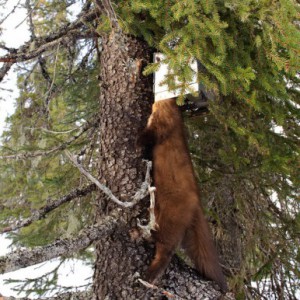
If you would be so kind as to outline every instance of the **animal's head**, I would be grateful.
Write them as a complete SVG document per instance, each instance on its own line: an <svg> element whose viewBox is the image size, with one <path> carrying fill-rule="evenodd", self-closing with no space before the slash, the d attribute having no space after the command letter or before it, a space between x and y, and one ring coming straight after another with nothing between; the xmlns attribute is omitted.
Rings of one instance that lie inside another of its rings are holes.
<svg viewBox="0 0 300 300"><path fill-rule="evenodd" d="M154 131L158 142L162 142L173 130L179 130L182 126L182 120L180 112L178 107L176 103L176 98L171 98L173 99L168 99L155 102L152 107L152 112L148 120L147 127L148 128Z"/></svg>

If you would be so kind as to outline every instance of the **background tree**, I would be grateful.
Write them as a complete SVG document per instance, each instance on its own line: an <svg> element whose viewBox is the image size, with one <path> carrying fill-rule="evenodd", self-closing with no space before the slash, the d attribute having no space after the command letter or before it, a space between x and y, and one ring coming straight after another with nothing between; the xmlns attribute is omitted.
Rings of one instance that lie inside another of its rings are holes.
<svg viewBox="0 0 300 300"><path fill-rule="evenodd" d="M1 57L0 81L15 63L18 67L20 96L17 100L15 113L8 120L10 127L3 135L1 148L0 217L2 232L8 232L16 245L34 249L29 260L25 250L0 260L1 272L46 260L54 256L68 257L75 254L87 259L91 251L84 251L94 240L96 251L93 295L95 299L138 299L163 293L144 288L137 280L148 265L151 252L148 242L132 240L138 216L141 220L149 203L144 199L132 208L121 208L112 203L108 196L78 171L82 166L108 188L122 201L129 201L140 188L144 179L146 167L141 161L141 152L136 150L135 140L150 112L152 80L148 75L157 68L157 64L149 64L154 50L163 52L171 68L167 81L171 89L176 87L175 78L180 78L180 89L184 94L193 75L188 63L195 58L200 62L198 80L202 87L202 97L209 109L192 109L183 107L189 132L191 152L198 175L201 193L231 287L238 299L296 299L296 291L299 284L299 175L299 52L299 3L293 0L275 1L137 1L27 1L17 3L27 9L31 35L31 40L17 50L0 45L8 53ZM176 296L185 299L217 298L218 293L209 284L203 282L180 260L175 258L162 280L161 287ZM81 11L75 20L70 21L70 10L74 4L80 4ZM56 285L54 280L39 290L41 294ZM4 8L8 1L1 1ZM76 155L75 162L70 152Z"/></svg>

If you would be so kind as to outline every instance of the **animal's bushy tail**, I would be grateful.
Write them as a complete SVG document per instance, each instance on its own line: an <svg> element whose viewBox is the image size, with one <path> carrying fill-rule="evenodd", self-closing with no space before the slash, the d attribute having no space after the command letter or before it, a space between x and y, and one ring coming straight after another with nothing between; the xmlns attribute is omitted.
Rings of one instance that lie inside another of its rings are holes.
<svg viewBox="0 0 300 300"><path fill-rule="evenodd" d="M208 224L204 216L202 209L199 207L195 213L194 219L192 224L187 230L185 236L183 240L183 246L187 254L193 262L195 264L195 268L206 278L215 281L221 288L222 292L226 292L228 289L226 281L219 263L219 259L211 234Z"/></svg>

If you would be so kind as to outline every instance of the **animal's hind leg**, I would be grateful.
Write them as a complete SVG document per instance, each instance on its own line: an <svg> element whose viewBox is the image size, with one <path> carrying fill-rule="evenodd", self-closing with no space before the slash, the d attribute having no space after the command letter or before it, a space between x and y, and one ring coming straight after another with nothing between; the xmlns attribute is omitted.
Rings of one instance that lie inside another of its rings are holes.
<svg viewBox="0 0 300 300"><path fill-rule="evenodd" d="M175 249L169 249L163 244L157 241L156 246L156 250L155 257L151 263L151 264L148 269L146 275L146 281L151 282L149 283L154 283L155 279L157 279L164 271L167 267L173 255Z"/></svg>
<svg viewBox="0 0 300 300"><path fill-rule="evenodd" d="M160 222L158 231L153 232L153 236L156 241L156 249L155 256L148 269L147 272L146 278L148 282L153 283L157 277L158 277L164 272L170 261L176 249L181 242L185 232L186 228L185 222L181 222L181 225L179 220L175 219L173 215L168 216L164 215L164 222Z"/></svg>

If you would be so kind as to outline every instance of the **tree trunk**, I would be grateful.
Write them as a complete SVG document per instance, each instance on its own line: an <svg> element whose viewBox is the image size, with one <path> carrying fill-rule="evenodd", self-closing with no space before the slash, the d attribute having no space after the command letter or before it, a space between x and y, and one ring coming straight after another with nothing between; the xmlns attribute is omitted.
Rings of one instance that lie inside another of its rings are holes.
<svg viewBox="0 0 300 300"><path fill-rule="evenodd" d="M99 165L100 173L99 177L101 182L109 187L118 198L128 202L143 181L146 167L142 161L141 150L136 150L136 139L144 126L149 115L153 99L152 88L152 78L142 76L142 66L146 65L152 58L152 51L144 42L132 37L126 37L111 33L109 37L103 38L101 60L100 133L100 161ZM117 229L109 236L104 236L96 244L96 257L94 279L94 299L160 299L162 294L159 290L146 289L137 279L143 278L144 272L148 266L153 254L153 248L145 241L132 241L129 233L132 228L136 226L136 218L140 216L141 211L148 207L148 201L144 200L133 208L121 209L117 210L118 220ZM213 288L210 282L199 281L199 276L190 268L179 262L179 258L174 258L165 274L160 282L160 286L182 299L218 299L220 293ZM96 222L100 220L116 207L104 197L98 197Z"/></svg>
<svg viewBox="0 0 300 300"><path fill-rule="evenodd" d="M142 66L149 62L152 57L151 51L143 42L131 37L126 37L112 33L109 37L103 38L102 44L101 65L100 126L100 182L108 186L119 199L129 201L143 181L146 167L141 158L141 153L136 146L136 139L145 124L150 113L153 99L152 88L152 78L142 76ZM96 245L96 259L94 281L94 292L97 299L129 299L136 279L134 275L137 270L141 272L146 265L146 261L137 261L139 248L130 240L129 231L135 224L135 219L141 208L141 204L132 208L120 210L118 214L119 222L118 230L112 236L104 237ZM104 214L116 207L103 197L100 197L97 212L97 221L102 219Z"/></svg>

